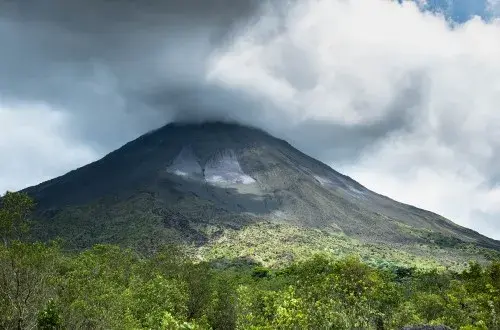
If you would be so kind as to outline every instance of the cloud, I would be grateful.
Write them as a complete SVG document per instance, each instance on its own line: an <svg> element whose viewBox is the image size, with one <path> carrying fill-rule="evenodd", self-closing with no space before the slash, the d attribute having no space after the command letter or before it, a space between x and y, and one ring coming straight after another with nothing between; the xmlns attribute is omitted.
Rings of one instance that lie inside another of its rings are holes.
<svg viewBox="0 0 500 330"><path fill-rule="evenodd" d="M500 13L500 1L498 0L488 0L487 3L487 7L489 12L494 16L498 16Z"/></svg>
<svg viewBox="0 0 500 330"><path fill-rule="evenodd" d="M0 169L0 187L4 190L14 190L27 185L50 179L76 166L89 162L97 157L93 150L84 144L71 140L67 130L68 126L64 114L42 106L37 107L18 105L14 107L3 107L0 101L0 150L1 154Z"/></svg>
<svg viewBox="0 0 500 330"><path fill-rule="evenodd" d="M287 117L300 131L312 122L321 123L312 126L326 129L321 146L316 148L306 134L297 134L301 140L288 136L298 145L354 177L372 189L402 201L439 212L462 224L500 238L500 222L492 215L500 215L500 192L497 188L500 120L497 109L500 102L500 25L498 21L485 22L478 17L460 25L451 26L443 17L422 11L413 3L398 4L387 1L303 1L291 9L282 24L285 28L269 37L268 32L274 21L264 18L226 49L220 50L212 60L208 78L222 85L249 91L259 98L281 106L282 118ZM328 150L328 145L349 146L349 152L335 148ZM482 220L481 213L490 215L487 224Z"/></svg>
<svg viewBox="0 0 500 330"><path fill-rule="evenodd" d="M225 0L152 1L123 1L119 2L94 0L84 2L73 0L47 0L49 1L0 2L0 43L5 46L0 53L0 94L6 102L48 103L68 113L76 135L101 151L116 147L125 141L170 119L175 103L162 104L162 111L152 111L144 98L154 90L171 91L180 89L197 91L203 83L202 79L205 68L205 59L212 50L228 38L227 34L238 29L239 24L249 18L256 6L252 0L233 1ZM123 129L115 129L111 126L118 126Z"/></svg>
<svg viewBox="0 0 500 330"><path fill-rule="evenodd" d="M186 100L202 97L206 102L219 99L218 95L211 96L203 80L206 59L212 50L228 40L259 6L252 0L231 1L227 0L202 1L198 0L175 1L171 0L119 1L90 0L84 2L73 0L49 0L45 1L0 1L0 97L2 108L2 124L10 129L0 132L1 146L0 153L9 159L8 164L19 164L18 169L0 172L0 190L22 188L63 173L97 158L146 132L181 116ZM79 157L61 152L56 155L61 166L54 167L51 151L47 151L45 158L32 152L25 139L20 143L22 129L15 129L20 121L31 127L32 146L46 139L58 139L62 144L75 146L71 150L81 150ZM65 128L65 134L60 136L60 130L53 131L52 127ZM16 144L19 150L14 154L10 148ZM37 170L29 170L36 163ZM36 121L42 117L46 117L43 122ZM164 95L171 95L166 101Z"/></svg>
<svg viewBox="0 0 500 330"><path fill-rule="evenodd" d="M399 200L440 213L462 224L500 239L500 195L497 185L500 174L496 164L500 157L500 120L497 109L500 99L500 23L488 16L495 6L493 1L472 7L462 2L447 3L437 1L415 2L344 0L312 0L274 2L261 5L254 1L151 1L125 1L120 3L100 1L49 0L34 2L6 2L0 5L0 43L5 46L0 53L0 124L10 128L0 133L0 153L12 155L6 169L0 169L0 188L20 188L64 172L98 157L146 131L173 120L230 119L264 128L357 179L369 188ZM49 146L53 142L58 148L39 148L33 153L34 143ZM19 121L29 128L29 136L21 127ZM450 24L450 18L464 24ZM473 14L484 17L469 19Z"/></svg>

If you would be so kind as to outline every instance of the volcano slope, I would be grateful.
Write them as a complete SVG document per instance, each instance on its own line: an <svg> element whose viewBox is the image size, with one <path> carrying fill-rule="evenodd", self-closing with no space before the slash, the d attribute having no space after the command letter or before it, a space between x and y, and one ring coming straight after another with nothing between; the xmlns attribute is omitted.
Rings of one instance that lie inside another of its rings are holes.
<svg viewBox="0 0 500 330"><path fill-rule="evenodd" d="M496 255L500 248L499 242L462 227L436 214L394 201L369 190L350 178L299 151L286 142L257 129L229 123L206 123L202 124L170 124L140 137L98 161L26 190L38 204L35 226L37 238L46 240L61 236L71 248L82 249L97 243L113 243L150 251L167 242L183 242L203 258L244 257L270 264L320 251L333 254L359 253L373 261L408 259L414 262L429 258L440 263L459 264L471 258L487 259Z"/></svg>

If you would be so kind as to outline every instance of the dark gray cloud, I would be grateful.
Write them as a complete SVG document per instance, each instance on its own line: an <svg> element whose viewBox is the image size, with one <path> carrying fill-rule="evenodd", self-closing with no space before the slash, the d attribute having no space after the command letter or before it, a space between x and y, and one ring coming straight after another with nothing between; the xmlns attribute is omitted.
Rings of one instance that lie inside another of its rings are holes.
<svg viewBox="0 0 500 330"><path fill-rule="evenodd" d="M0 53L0 95L8 102L33 102L46 103L70 113L74 122L74 133L83 139L93 140L96 146L104 144L104 148L114 147L135 135L150 129L162 122L168 122L176 106L172 106L168 100L154 109L146 108L144 98L151 90L164 89L170 94L179 89L198 91L203 83L204 62L210 51L231 37L231 32L241 27L259 7L253 0L237 1L220 0L210 1L84 1L49 0L45 1L3 1L0 6L0 42L5 46Z"/></svg>
<svg viewBox="0 0 500 330"><path fill-rule="evenodd" d="M177 1L169 0L162 1L158 0L91 0L83 2L76 0L46 0L38 1L34 0L12 1L4 0L1 4L4 15L26 22L43 22L57 25L73 32L89 33L118 32L125 30L137 30L146 26L185 25L193 24L202 25L218 28L227 32L230 28L242 20L252 16L259 7L260 2L253 0L241 0L237 1L225 0L212 0L208 1L194 0Z"/></svg>

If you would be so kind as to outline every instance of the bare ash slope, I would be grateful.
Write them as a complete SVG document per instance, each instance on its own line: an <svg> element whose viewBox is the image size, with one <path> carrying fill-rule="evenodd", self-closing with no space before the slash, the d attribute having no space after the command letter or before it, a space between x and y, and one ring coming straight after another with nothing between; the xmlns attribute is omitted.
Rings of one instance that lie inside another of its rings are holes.
<svg viewBox="0 0 500 330"><path fill-rule="evenodd" d="M357 182L299 151L286 142L257 129L226 123L207 123L203 124L171 124L136 139L98 161L26 190L37 199L40 219L38 233L40 238L64 237L74 246L80 248L102 242L142 246L147 248L161 242L177 239L203 244L209 240L208 228L239 228L258 222L271 222L318 229L328 232L340 232L365 242L397 244L416 244L430 240L442 240L450 244L467 243L500 250L500 243L456 224L436 214L400 203L370 191Z"/></svg>

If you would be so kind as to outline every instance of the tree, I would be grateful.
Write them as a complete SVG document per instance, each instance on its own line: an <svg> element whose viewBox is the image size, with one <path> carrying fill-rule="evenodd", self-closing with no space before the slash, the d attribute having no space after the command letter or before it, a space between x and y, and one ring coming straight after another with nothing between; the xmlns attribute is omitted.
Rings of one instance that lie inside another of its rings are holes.
<svg viewBox="0 0 500 330"><path fill-rule="evenodd" d="M122 249L117 246L103 245L96 245L90 250L85 251L70 259L66 266L63 276L59 284L58 294L62 311L64 318L63 322L64 328L73 329L89 328L94 329L115 329L119 324L123 325L126 317L130 317L127 312L131 304L130 299L131 294L128 290L139 261L137 256L132 250ZM135 328L135 325L129 327Z"/></svg>
<svg viewBox="0 0 500 330"><path fill-rule="evenodd" d="M3 241L5 247L15 240L21 240L29 231L29 217L35 205L33 200L26 193L16 192L7 192L0 200L0 235Z"/></svg>
<svg viewBox="0 0 500 330"><path fill-rule="evenodd" d="M47 304L44 310L39 313L37 320L37 328L40 330L58 330L62 328L62 321L59 309L55 302L51 299Z"/></svg>
<svg viewBox="0 0 500 330"><path fill-rule="evenodd" d="M15 241L7 247L0 245L0 329L31 329L37 324L37 316L39 312L46 304L49 299L55 294L52 281L54 280L56 267L58 261L60 257L59 252L59 248L56 244L49 245L41 243L24 243Z"/></svg>

